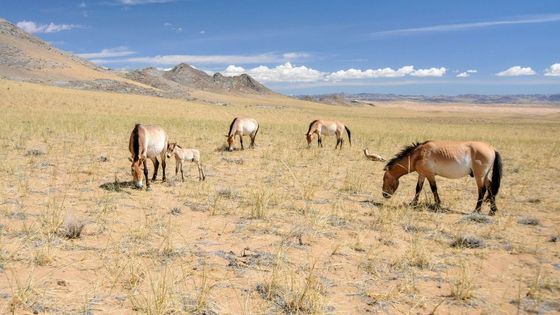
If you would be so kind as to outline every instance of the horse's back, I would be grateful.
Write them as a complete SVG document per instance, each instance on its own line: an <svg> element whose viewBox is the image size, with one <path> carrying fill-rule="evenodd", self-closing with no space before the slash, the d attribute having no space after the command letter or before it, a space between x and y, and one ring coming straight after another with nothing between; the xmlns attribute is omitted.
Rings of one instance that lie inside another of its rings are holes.
<svg viewBox="0 0 560 315"><path fill-rule="evenodd" d="M470 175L473 169L480 166L487 170L490 162L494 160L494 150L490 145L481 142L440 141L429 141L423 145L420 152L422 159L420 167L431 171L437 175L449 178L459 178Z"/></svg>

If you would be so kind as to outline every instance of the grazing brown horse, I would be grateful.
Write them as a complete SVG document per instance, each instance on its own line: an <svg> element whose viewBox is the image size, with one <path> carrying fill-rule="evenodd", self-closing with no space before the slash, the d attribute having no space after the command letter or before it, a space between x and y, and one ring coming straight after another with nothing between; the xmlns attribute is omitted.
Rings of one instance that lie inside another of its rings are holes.
<svg viewBox="0 0 560 315"><path fill-rule="evenodd" d="M226 134L228 145L228 150L233 152L233 146L234 138L238 135L240 139L241 149L244 150L243 141L243 135L249 135L251 140L250 148L254 148L255 138L259 129L259 124L255 119L249 118L243 118L235 117L230 126L229 131L227 135Z"/></svg>
<svg viewBox="0 0 560 315"><path fill-rule="evenodd" d="M136 124L130 135L129 148L132 157L128 159L132 162L131 169L134 185L138 188L142 188L143 186L142 176L143 174L146 182L146 189L150 190L150 183L148 179L148 174L147 159L153 160L154 170L152 181L156 180L159 164L157 157L159 155L161 160L163 175L163 181L166 181L165 167L166 169L166 160L165 158L168 140L167 134L161 127L148 125Z"/></svg>
<svg viewBox="0 0 560 315"><path fill-rule="evenodd" d="M340 149L342 149L343 139L342 134L345 129L348 136L349 143L351 146L351 132L349 128L342 123L338 121L320 120L315 120L310 123L306 137L308 143L308 147L311 145L313 133L317 134L318 138L318 146L323 147L322 142L322 134L330 136L336 135L337 141L335 149L340 145Z"/></svg>
<svg viewBox="0 0 560 315"><path fill-rule="evenodd" d="M436 205L439 207L441 203L437 190L435 175L442 176L447 178L456 179L468 176L474 177L478 188L478 198L474 212L480 212L483 200L489 201L491 209L488 215L494 215L497 210L495 199L499 191L502 174L502 163L500 154L491 146L482 142L427 141L422 143L415 143L406 147L388 162L385 167L385 172L383 180L383 197L390 198L398 188L400 177L412 172L418 172L418 181L416 187L416 193L411 205L416 205L425 180L429 181ZM492 176L490 180L490 172L492 172ZM483 197L488 193L486 199Z"/></svg>

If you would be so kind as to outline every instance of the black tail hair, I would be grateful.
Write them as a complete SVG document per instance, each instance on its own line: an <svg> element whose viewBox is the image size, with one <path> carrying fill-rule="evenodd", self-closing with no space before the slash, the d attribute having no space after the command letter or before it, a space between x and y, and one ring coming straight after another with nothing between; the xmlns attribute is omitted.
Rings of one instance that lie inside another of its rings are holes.
<svg viewBox="0 0 560 315"><path fill-rule="evenodd" d="M499 191L500 186L501 182L503 168L501 156L499 152L495 151L495 157L493 165L491 188L491 193L493 197L496 197Z"/></svg>
<svg viewBox="0 0 560 315"><path fill-rule="evenodd" d="M346 126L345 127L345 128L348 136L350 147L352 143L351 140L351 133L350 129Z"/></svg>
<svg viewBox="0 0 560 315"><path fill-rule="evenodd" d="M256 137L258 133L260 126L261 125L257 123L257 129L256 129L254 137Z"/></svg>
<svg viewBox="0 0 560 315"><path fill-rule="evenodd" d="M228 136L230 136L232 132L232 130L234 123L240 118L236 117L231 123L229 129Z"/></svg>
<svg viewBox="0 0 560 315"><path fill-rule="evenodd" d="M138 132L140 124L136 124L132 132L132 136L131 134L133 145L133 160L136 161L139 159L139 137Z"/></svg>

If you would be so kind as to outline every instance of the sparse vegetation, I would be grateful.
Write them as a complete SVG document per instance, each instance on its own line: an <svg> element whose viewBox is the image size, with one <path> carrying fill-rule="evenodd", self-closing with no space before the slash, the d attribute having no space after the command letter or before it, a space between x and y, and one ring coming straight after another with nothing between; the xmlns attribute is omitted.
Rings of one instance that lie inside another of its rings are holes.
<svg viewBox="0 0 560 315"><path fill-rule="evenodd" d="M559 293L560 270L554 264L560 252L557 242L557 188L560 126L556 115L540 115L535 107L462 108L450 110L444 105L409 108L402 104L344 107L319 105L275 95L249 97L196 91L191 101L70 90L0 80L0 144L3 161L0 172L7 184L0 189L0 279L0 304L0 313L88 313L204 313L208 314L317 313L361 314L369 312L414 313L505 313L552 308ZM382 164L366 160L360 148L369 147L388 159L406 143L428 139L478 139L489 142L501 152L504 162L504 180L497 202L501 210L490 218L486 202L480 214L471 214L476 189L472 180L438 180L438 189L446 211L431 211L432 196L426 183L417 208L409 207L416 182L415 176L402 177L397 195L386 201L381 195ZM129 132L136 121L163 125L174 141L201 149L209 176L205 182L174 181L174 161L167 160L168 183L161 183L161 169L151 192L132 189L128 148ZM334 152L334 139L324 138L325 148L308 147L303 134L310 120L319 117L341 119L353 129L353 145ZM258 118L262 128L256 148L231 152L217 151L226 142L223 135L235 113ZM538 218L536 227L517 223L519 217ZM29 149L42 149L43 155L28 154ZM68 210L77 220L67 220Z"/></svg>

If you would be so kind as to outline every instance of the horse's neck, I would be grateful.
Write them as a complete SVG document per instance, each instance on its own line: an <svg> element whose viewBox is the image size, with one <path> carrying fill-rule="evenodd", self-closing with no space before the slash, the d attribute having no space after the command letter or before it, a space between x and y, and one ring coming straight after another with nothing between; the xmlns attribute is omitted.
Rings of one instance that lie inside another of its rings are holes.
<svg viewBox="0 0 560 315"><path fill-rule="evenodd" d="M412 155L407 155L409 156L404 157L395 164L392 172L394 177L398 178L405 175L415 171L415 160Z"/></svg>

